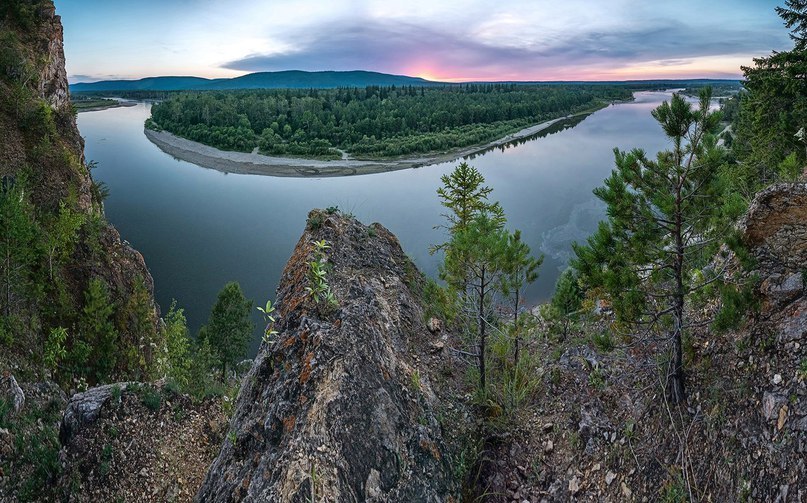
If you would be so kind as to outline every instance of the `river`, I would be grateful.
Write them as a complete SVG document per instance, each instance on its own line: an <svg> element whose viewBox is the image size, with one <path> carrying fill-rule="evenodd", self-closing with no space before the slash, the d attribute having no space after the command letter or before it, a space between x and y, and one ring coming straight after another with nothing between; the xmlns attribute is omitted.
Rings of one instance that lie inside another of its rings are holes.
<svg viewBox="0 0 807 503"><path fill-rule="evenodd" d="M150 114L150 103L140 103L135 106L79 113L78 126L86 141L86 158L99 163L92 176L108 185L111 193L105 204L107 218L143 256L155 280L155 297L165 312L174 298L184 308L192 334L205 322L218 292L227 281L239 281L247 296L260 305L274 296L280 274L303 230L309 209L336 206L366 223L380 222L398 236L405 251L426 274L436 276L439 257L429 255L429 245L445 241L444 232L437 228L444 212L436 193L442 175L450 172L459 161L384 173L336 178L284 178L256 175L226 174L172 158L149 141L143 133L143 123ZM577 125L506 148L495 149L467 160L484 174L487 185L493 188L492 199L502 202L511 229L521 229L523 238L534 252L546 255L539 279L525 292L528 304L547 300L571 253L571 242L585 240L604 214L604 207L591 193L613 169L613 149L643 148L650 154L670 146L649 112L670 96L670 92L638 92L633 102L612 105L591 115ZM260 336L260 319L256 310L253 354Z"/></svg>

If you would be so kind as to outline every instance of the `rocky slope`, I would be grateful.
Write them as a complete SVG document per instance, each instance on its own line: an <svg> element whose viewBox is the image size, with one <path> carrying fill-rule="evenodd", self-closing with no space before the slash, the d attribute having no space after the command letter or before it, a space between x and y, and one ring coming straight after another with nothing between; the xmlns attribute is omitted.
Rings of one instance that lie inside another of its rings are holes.
<svg viewBox="0 0 807 503"><path fill-rule="evenodd" d="M442 396L436 369L449 357L440 353L440 339L425 327L419 294L422 278L389 231L377 224L367 227L349 217L314 210L309 216L309 223L283 273L277 295L277 340L263 344L251 371L244 380L226 441L197 496L197 501L316 501L339 502L362 501L451 501L460 491L452 471L452 453L440 422L452 406L449 396ZM316 257L314 242L324 240L331 247L326 250L327 278L339 305L316 302L305 289L313 285L308 274ZM450 426L460 432L460 421Z"/></svg>
<svg viewBox="0 0 807 503"><path fill-rule="evenodd" d="M222 400L209 399L196 403L163 387L130 383L120 383L93 388L73 396L67 404L61 424L60 441L63 446L59 457L64 469L56 485L56 494L61 500L80 502L103 501L176 502L191 501L203 481L206 471L218 452L226 431L227 418L222 409Z"/></svg>
<svg viewBox="0 0 807 503"><path fill-rule="evenodd" d="M560 345L543 341L538 351L546 354L540 369L545 387L517 419L507 437L493 448L486 482L491 501L756 501L799 502L807 500L807 290L804 285L807 268L807 183L775 185L758 194L739 228L757 267L744 275L756 275L762 280L756 293L761 308L739 330L716 334L705 325L695 330L686 351L690 397L685 407L675 408L665 403L659 376L656 344L638 342L615 331L608 314L581 327L575 337Z"/></svg>

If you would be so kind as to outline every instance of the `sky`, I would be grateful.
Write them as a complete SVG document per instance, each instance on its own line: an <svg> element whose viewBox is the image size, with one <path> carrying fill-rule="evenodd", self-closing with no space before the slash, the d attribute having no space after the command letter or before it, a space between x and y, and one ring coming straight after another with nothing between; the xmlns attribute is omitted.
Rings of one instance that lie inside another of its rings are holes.
<svg viewBox="0 0 807 503"><path fill-rule="evenodd" d="M777 0L678 0L674 2L647 0L500 0L490 1L414 0L54 0L63 23L68 74L71 82L138 78L162 75L191 75L210 78L233 77L256 71L301 70L367 70L447 81L490 80L616 80L670 78L738 78L741 65L750 65L753 58L793 46L775 10Z"/></svg>

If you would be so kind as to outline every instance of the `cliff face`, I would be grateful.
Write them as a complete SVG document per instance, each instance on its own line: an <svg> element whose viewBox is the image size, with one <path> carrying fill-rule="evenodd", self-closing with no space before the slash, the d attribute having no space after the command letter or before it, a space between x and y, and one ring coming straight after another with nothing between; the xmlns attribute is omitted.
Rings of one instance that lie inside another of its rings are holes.
<svg viewBox="0 0 807 503"><path fill-rule="evenodd" d="M116 325L122 340L134 344L148 341L156 328L158 312L152 296L153 281L141 255L120 238L118 233L103 217L103 189L94 183L84 157L83 144L69 98L60 18L51 0L15 0L3 3L0 10L0 167L4 187L20 186L31 207L36 241L59 235L55 225L60 211L67 211L78 216L84 223L60 248L51 250L51 257L36 257L39 263L13 265L17 289L10 312L22 320L39 320L20 330L18 335L64 325L72 335L76 321L75 316L82 308L89 281L94 278L101 279L108 289L110 299L115 305ZM35 245L18 242L8 246L33 249ZM138 298L138 309L131 308L132 298ZM3 282L10 281L4 271Z"/></svg>
<svg viewBox="0 0 807 503"><path fill-rule="evenodd" d="M432 370L435 336L426 329L418 292L421 276L403 253L396 238L378 223L368 228L352 218L315 211L309 215L309 223L283 273L277 294L278 316L274 329L278 332L276 342L263 344L252 369L244 379L227 439L196 498L200 501L386 501L447 502L459 489L452 477L447 447L438 418L438 409L448 404L439 400ZM338 308L316 303L305 289L313 285L307 275L315 258L314 241L325 240L331 247L327 249L328 281L338 301Z"/></svg>

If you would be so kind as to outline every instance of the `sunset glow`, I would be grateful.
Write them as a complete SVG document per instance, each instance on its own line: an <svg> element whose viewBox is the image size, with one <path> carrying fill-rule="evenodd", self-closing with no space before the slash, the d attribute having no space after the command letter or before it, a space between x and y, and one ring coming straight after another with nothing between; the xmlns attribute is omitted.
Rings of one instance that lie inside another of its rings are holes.
<svg viewBox="0 0 807 503"><path fill-rule="evenodd" d="M288 70L364 70L410 75L439 81L510 80L608 80L668 78L739 78L741 66L775 49L786 49L791 45L775 12L776 0L721 0L708 3L686 0L668 5L629 0L603 2L568 0L561 6L548 0L487 2L429 2L414 0L401 9L380 0L319 2L314 0L264 2L245 0L220 3L197 0L168 1L146 0L123 7L98 0L56 0L57 12L63 16L68 73L72 82L160 75L194 75L202 77L232 77L252 72Z"/></svg>

